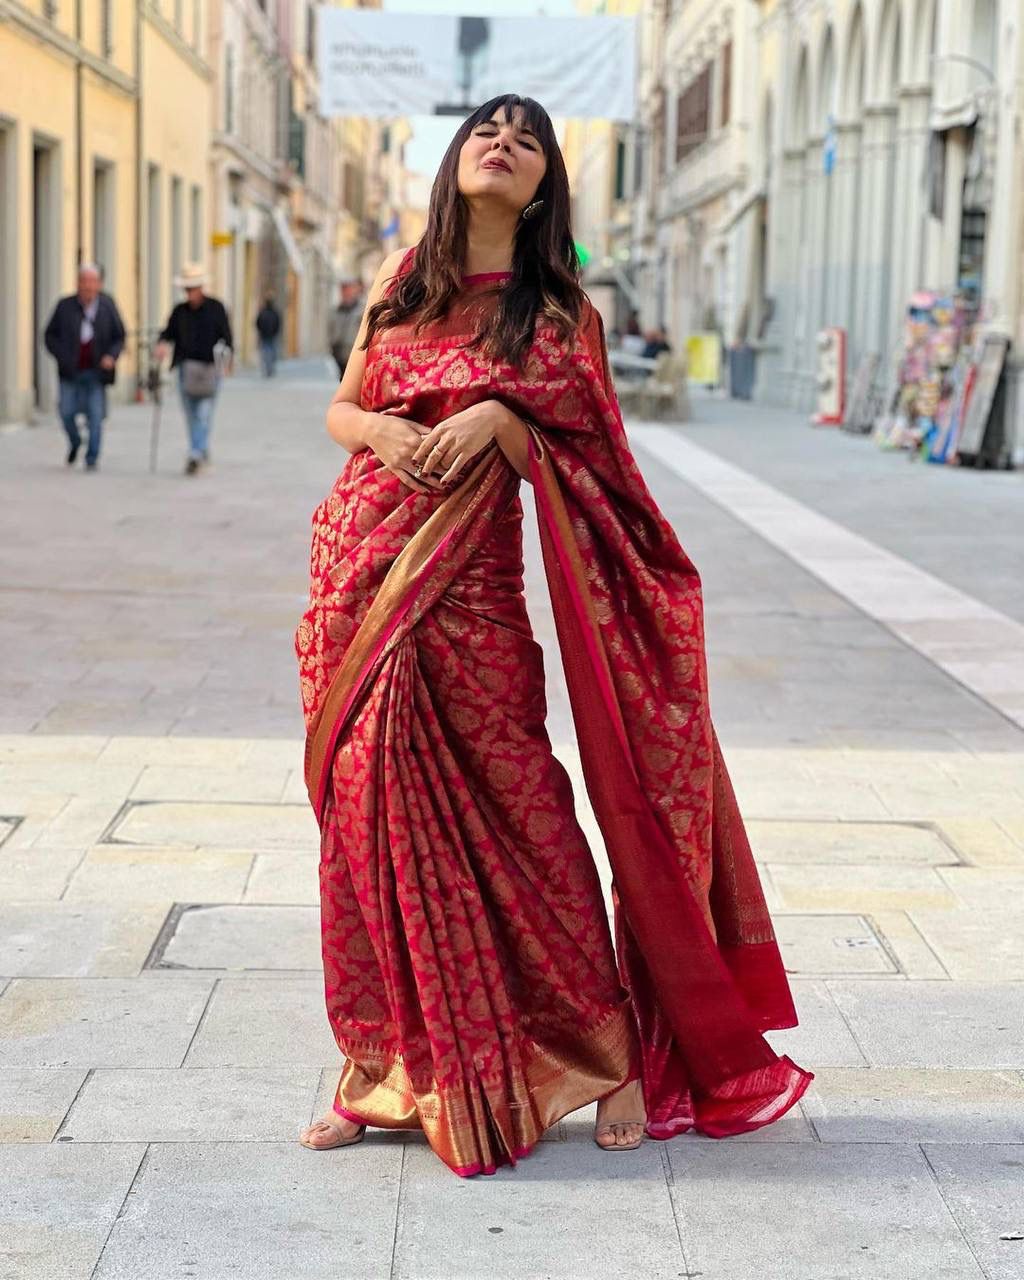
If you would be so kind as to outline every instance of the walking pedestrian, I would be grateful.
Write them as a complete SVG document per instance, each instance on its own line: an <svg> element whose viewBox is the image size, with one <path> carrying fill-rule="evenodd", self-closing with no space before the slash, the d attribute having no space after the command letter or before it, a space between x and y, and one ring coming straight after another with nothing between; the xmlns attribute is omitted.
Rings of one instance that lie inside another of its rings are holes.
<svg viewBox="0 0 1024 1280"><path fill-rule="evenodd" d="M268 292L265 296L263 305L256 318L255 325L258 333L262 370L265 377L274 376L278 350L278 344L281 325L281 316L275 304L273 292Z"/></svg>
<svg viewBox="0 0 1024 1280"><path fill-rule="evenodd" d="M221 300L205 294L206 275L201 263L188 263L174 283L185 291L185 300L174 307L154 349L155 358L161 362L173 346L172 369L178 367L180 397L189 433L189 450L185 467L185 474L194 475L210 458L209 442L214 408L223 370L230 372L230 360L226 354L233 351L233 341L227 312Z"/></svg>
<svg viewBox="0 0 1024 1280"><path fill-rule="evenodd" d="M352 276L342 280L340 284L340 302L330 316L329 337L329 348L338 368L339 379L343 376L360 327L364 305L362 282Z"/></svg>
<svg viewBox="0 0 1024 1280"><path fill-rule="evenodd" d="M597 1100L595 1142L618 1153L689 1129L719 1138L768 1125L793 1107L814 1077L765 1041L763 1030L797 1025L795 1009L755 863L710 717L700 578L644 483L626 437L610 374L602 318L580 286L567 174L549 115L532 99L502 94L471 113L456 131L433 187L423 240L386 258L373 286L352 356L326 417L329 435L351 455L314 517L310 600L294 634L307 732L305 781L320 829L321 933L327 1014L345 1063L329 1113L299 1136L312 1149L343 1148L361 1140L367 1126L420 1130L456 1174L488 1173L525 1155L559 1117ZM543 657L533 637L523 594L521 476L530 480L584 773L613 869L617 964L596 868L574 811L571 784L546 735Z"/></svg>
<svg viewBox="0 0 1024 1280"><path fill-rule="evenodd" d="M66 461L69 466L75 464L82 442L77 420L79 413L85 417L88 431L85 465L87 470L97 470L100 455L103 421L106 416L106 388L115 381L116 362L124 346L125 330L114 300L101 290L101 272L97 264L83 263L78 269L77 292L58 301L45 329L44 340L47 349L57 362L59 381L59 413L69 446Z"/></svg>

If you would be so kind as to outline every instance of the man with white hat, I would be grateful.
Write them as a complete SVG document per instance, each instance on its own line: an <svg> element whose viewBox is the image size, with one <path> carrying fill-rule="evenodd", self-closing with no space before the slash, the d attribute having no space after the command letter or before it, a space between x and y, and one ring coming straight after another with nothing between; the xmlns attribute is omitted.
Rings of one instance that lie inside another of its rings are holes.
<svg viewBox="0 0 1024 1280"><path fill-rule="evenodd" d="M180 396L189 431L190 445L185 473L194 476L202 463L209 461L209 442L213 409L223 369L231 369L227 353L233 351L231 328L225 307L221 301L204 293L206 276L201 263L187 263L174 283L185 291L185 300L174 307L154 350L156 360L163 360L173 344L172 368L178 367Z"/></svg>

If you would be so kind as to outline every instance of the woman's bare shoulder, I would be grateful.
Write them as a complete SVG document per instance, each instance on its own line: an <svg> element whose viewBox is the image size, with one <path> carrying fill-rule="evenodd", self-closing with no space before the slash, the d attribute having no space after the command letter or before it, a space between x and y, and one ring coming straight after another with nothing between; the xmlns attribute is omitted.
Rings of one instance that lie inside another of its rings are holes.
<svg viewBox="0 0 1024 1280"><path fill-rule="evenodd" d="M372 303L378 300L386 290L388 285L397 274L406 256L416 246L408 246L396 250L386 256L381 263L369 292L368 302Z"/></svg>

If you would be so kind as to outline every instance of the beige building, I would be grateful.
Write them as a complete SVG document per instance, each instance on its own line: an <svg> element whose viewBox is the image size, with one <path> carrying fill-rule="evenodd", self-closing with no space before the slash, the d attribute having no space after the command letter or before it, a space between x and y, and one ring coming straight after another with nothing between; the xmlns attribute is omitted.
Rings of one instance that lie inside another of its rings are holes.
<svg viewBox="0 0 1024 1280"><path fill-rule="evenodd" d="M42 330L57 297L74 290L77 262L96 260L105 272L105 286L117 301L130 336L120 368L120 394L132 393L140 345L163 320L172 298L172 276L183 256L201 254L205 236L210 69L205 59L205 1L175 6L166 17L152 4L83 0L76 4L47 0L0 0L0 247L4 287L0 292L0 420L22 420L53 411L57 376L42 343Z"/></svg>
<svg viewBox="0 0 1024 1280"><path fill-rule="evenodd" d="M736 283L748 272L752 229L738 214L746 198L750 178L752 93L749 71L754 55L757 7L741 0L678 0L647 4L641 29L641 84L642 150L640 192L634 215L634 276L641 299L641 324L663 324L676 347L694 331L716 329L728 337L746 324Z"/></svg>
<svg viewBox="0 0 1024 1280"><path fill-rule="evenodd" d="M57 297L72 289L78 260L96 259L105 267L108 288L117 296L127 327L134 325L138 302L134 231L138 216L136 176L136 129L137 41L133 9L85 1L81 5L3 1L0 8L0 262L0 421L25 420L38 410L49 411L55 403L56 375L42 343L42 331Z"/></svg>
<svg viewBox="0 0 1024 1280"><path fill-rule="evenodd" d="M315 355L326 351L327 314L341 273L374 274L381 255L411 233L402 154L408 123L328 119L320 114L316 64L316 4L304 0L0 0L0 369L0 423L51 415L56 397L56 372L42 345L41 332L57 298L74 290L77 263L97 260L130 334L119 369L118 395L131 396L146 368L146 352L178 296L172 281L186 259L203 261L229 310L243 362L254 353L254 318L263 291L274 289L285 318L283 354ZM397 216L399 233L380 235Z"/></svg>
<svg viewBox="0 0 1024 1280"><path fill-rule="evenodd" d="M865 354L879 357L879 389L885 390L900 352L904 316L911 294L919 288L974 291L986 325L1008 335L1018 351L1024 338L1020 268L1024 151L1021 136L1022 9L1019 0L812 0L794 7L764 0L758 73L763 144L761 193L768 211L763 264L749 300L755 310L771 298L774 314L765 328L758 395L806 409L814 398L815 334L827 324L847 329L850 373ZM1020 361L1010 353L1011 414L1020 417Z"/></svg>
<svg viewBox="0 0 1024 1280"><path fill-rule="evenodd" d="M254 364L257 346L254 322L265 292L273 291L278 305L283 307L288 245L281 242L282 201L291 186L291 174L284 162L290 86L289 67L280 55L273 3L266 0L210 0L210 60L215 72L212 100L212 132L210 154L211 208L208 256L214 293L224 301L233 322L237 356L242 364Z"/></svg>

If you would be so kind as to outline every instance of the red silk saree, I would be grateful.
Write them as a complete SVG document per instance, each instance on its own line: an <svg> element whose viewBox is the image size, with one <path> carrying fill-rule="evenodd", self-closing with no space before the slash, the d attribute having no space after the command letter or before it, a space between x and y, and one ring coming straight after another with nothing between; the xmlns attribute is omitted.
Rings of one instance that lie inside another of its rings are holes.
<svg viewBox="0 0 1024 1280"><path fill-rule="evenodd" d="M524 369L514 369L465 346L501 284L501 274L470 277L448 316L417 334L406 324L376 334L368 349L360 401L368 410L399 414L431 426L480 399L498 398L531 423L531 470L545 567L588 791L604 838L614 877L616 960L594 863L575 816L571 788L545 733L544 667L523 603L520 479L496 446L481 452L447 493L414 494L365 450L353 455L313 518L310 603L295 633L307 734L306 780L321 832L322 939L328 1017L345 1061L334 1110L373 1127L422 1128L433 1148L457 1174L488 1172L525 1154L555 1120L640 1075L652 1138L690 1130L721 1138L771 1123L796 1103L814 1076L769 1047L761 1032L798 1022L741 818L709 716L699 577L649 494L629 451L609 374L600 316L591 309L570 345L540 322Z"/></svg>

